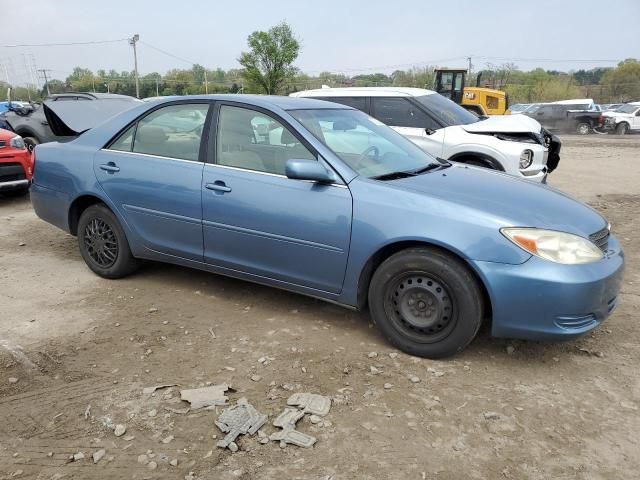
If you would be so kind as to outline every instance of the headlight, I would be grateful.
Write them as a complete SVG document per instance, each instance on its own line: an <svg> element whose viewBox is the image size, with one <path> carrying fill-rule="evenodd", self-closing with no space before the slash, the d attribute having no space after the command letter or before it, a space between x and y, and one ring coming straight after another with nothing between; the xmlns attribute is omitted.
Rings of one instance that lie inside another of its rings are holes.
<svg viewBox="0 0 640 480"><path fill-rule="evenodd" d="M520 155L519 165L520 169L525 169L529 167L532 163L533 159L533 151L527 149L522 151Z"/></svg>
<svg viewBox="0 0 640 480"><path fill-rule="evenodd" d="M603 253L597 246L587 239L573 234L555 231L532 228L501 228L501 233L514 243L529 253L553 262L572 265L589 263L597 261L603 258Z"/></svg>
<svg viewBox="0 0 640 480"><path fill-rule="evenodd" d="M23 138L20 136L13 136L10 141L10 145L12 148L19 149L25 149L25 144Z"/></svg>

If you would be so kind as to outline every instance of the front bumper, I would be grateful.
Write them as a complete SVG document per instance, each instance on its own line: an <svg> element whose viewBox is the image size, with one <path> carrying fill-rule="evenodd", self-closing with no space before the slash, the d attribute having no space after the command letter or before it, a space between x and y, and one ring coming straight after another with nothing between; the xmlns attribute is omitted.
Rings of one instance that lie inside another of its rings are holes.
<svg viewBox="0 0 640 480"><path fill-rule="evenodd" d="M616 239L611 235L606 257L595 263L580 265L561 265L535 257L519 265L484 262L474 262L487 287L492 305L492 335L499 337L517 338L531 340L553 340L572 339L593 329L603 322L615 308L623 276L624 264L624 255Z"/></svg>

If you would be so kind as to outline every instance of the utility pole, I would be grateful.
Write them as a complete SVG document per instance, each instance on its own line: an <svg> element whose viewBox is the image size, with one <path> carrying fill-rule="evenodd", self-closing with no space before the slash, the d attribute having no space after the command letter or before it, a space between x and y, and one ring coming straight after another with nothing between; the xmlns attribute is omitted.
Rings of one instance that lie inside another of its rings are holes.
<svg viewBox="0 0 640 480"><path fill-rule="evenodd" d="M139 39L139 35L134 33L134 36L129 39L129 44L133 47L134 57L134 69L135 75L136 97L140 99L139 84L139 79L138 68L137 55L136 44Z"/></svg>
<svg viewBox="0 0 640 480"><path fill-rule="evenodd" d="M467 57L468 63L468 72L467 72L470 77L471 73L472 67L472 62L471 57L472 56Z"/></svg>
<svg viewBox="0 0 640 480"><path fill-rule="evenodd" d="M208 87L207 72L205 68L204 70L204 77L205 89L205 93L208 94Z"/></svg>
<svg viewBox="0 0 640 480"><path fill-rule="evenodd" d="M47 72L49 72L52 70L45 69L41 69L37 71L43 73L45 86L46 87L47 95L51 95L48 82Z"/></svg>
<svg viewBox="0 0 640 480"><path fill-rule="evenodd" d="M156 87L156 96L159 96L159 82L157 78L155 79Z"/></svg>

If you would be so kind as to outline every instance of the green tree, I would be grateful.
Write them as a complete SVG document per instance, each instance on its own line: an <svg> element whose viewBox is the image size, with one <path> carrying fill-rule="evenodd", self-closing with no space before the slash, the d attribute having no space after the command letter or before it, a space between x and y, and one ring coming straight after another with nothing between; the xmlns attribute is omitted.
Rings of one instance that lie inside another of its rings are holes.
<svg viewBox="0 0 640 480"><path fill-rule="evenodd" d="M287 81L295 75L296 69L293 64L299 54L300 44L296 39L290 26L283 22L266 31L254 31L248 38L249 52L242 52L238 61L244 68L242 75L250 88L266 94L276 94L282 91Z"/></svg>
<svg viewBox="0 0 640 480"><path fill-rule="evenodd" d="M620 101L625 102L640 99L640 61L633 59L627 59L618 64L617 68L607 71L603 76L600 83L607 88L609 92L609 98L615 101Z"/></svg>

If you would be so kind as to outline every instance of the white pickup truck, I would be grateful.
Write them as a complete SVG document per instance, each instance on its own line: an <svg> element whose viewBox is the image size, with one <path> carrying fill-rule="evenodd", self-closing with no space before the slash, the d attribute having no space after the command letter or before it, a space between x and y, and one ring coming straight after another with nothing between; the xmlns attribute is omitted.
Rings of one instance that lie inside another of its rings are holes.
<svg viewBox="0 0 640 480"><path fill-rule="evenodd" d="M614 133L622 135L632 132L640 132L640 102L631 102L623 105L612 111L605 111L602 115L605 119L604 128L611 133Z"/></svg>

